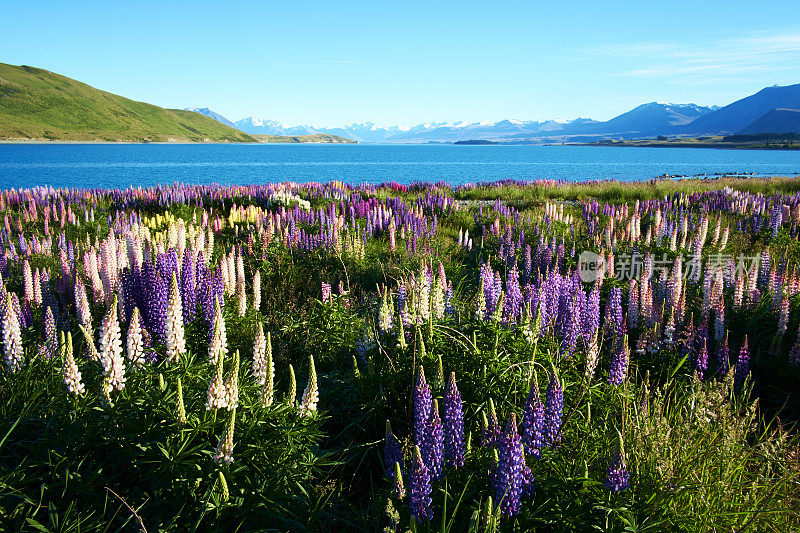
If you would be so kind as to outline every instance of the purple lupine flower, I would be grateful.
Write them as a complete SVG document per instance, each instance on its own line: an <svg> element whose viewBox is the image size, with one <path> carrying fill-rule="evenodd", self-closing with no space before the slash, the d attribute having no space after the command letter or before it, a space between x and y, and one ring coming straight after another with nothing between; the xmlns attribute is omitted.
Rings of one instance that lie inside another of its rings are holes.
<svg viewBox="0 0 800 533"><path fill-rule="evenodd" d="M447 464L456 468L463 466L464 462L464 435L463 408L461 396L456 384L455 372L451 372L447 386L444 399L444 453Z"/></svg>
<svg viewBox="0 0 800 533"><path fill-rule="evenodd" d="M521 508L521 500L524 479L525 459L521 439L517 431L516 414L511 412L499 449L499 459L494 477L495 500L499 502L500 511L507 516L513 516L518 514Z"/></svg>
<svg viewBox="0 0 800 533"><path fill-rule="evenodd" d="M617 453L613 457L610 465L608 469L605 484L610 492L615 493L623 491L629 487L629 473L625 462L621 454Z"/></svg>
<svg viewBox="0 0 800 533"><path fill-rule="evenodd" d="M702 339L702 343L701 348L697 356L695 367L698 376L701 381L704 377L704 374L708 367L708 356L707 343L705 339Z"/></svg>
<svg viewBox="0 0 800 533"><path fill-rule="evenodd" d="M502 432L498 420L493 400L490 397L489 402L489 416L486 420L486 414L483 412L484 419L483 442L483 446L494 446L500 442Z"/></svg>
<svg viewBox="0 0 800 533"><path fill-rule="evenodd" d="M542 424L544 445L552 447L558 444L561 440L561 427L564 397L561 385L555 372L553 372L550 379L546 393L544 413L544 419Z"/></svg>
<svg viewBox="0 0 800 533"><path fill-rule="evenodd" d="M453 306L453 288L452 281L449 281L447 289L445 295L445 314L448 316L452 316L455 314L455 310Z"/></svg>
<svg viewBox="0 0 800 533"><path fill-rule="evenodd" d="M44 350L44 356L48 359L56 355L58 348L58 340L55 320L52 307L47 307L44 324L45 339ZM16 298L16 295L12 293L12 298ZM17 301L15 301L15 307L19 305ZM19 315L22 313L16 313Z"/></svg>
<svg viewBox="0 0 800 533"><path fill-rule="evenodd" d="M168 288L166 279L160 273L156 273L156 277L154 285L154 290L151 296L151 300L150 307L152 324L151 325L154 334L159 341L164 343L166 339L166 321L168 298Z"/></svg>
<svg viewBox="0 0 800 533"><path fill-rule="evenodd" d="M415 445L409 482L410 498L410 510L413 517L418 521L426 521L431 519L433 515L431 507L432 502L431 493L431 478L428 469L422 459L419 447Z"/></svg>
<svg viewBox="0 0 800 533"><path fill-rule="evenodd" d="M538 384L534 376L531 380L529 391L523 411L523 416L521 428L521 435L527 454L537 458L541 457L541 448L544 444L543 428L544 416L544 407L540 398Z"/></svg>
<svg viewBox="0 0 800 533"><path fill-rule="evenodd" d="M750 358L747 335L745 335L735 367L734 386L734 390L738 392L742 389L746 378L750 370Z"/></svg>
<svg viewBox="0 0 800 533"><path fill-rule="evenodd" d="M425 447L425 438L427 434L427 427L430 416L432 400L431 390L425 378L423 365L420 365L414 392L414 434L415 444L421 448Z"/></svg>
<svg viewBox="0 0 800 533"><path fill-rule="evenodd" d="M389 420L387 418L386 425L386 431L384 453L384 465L387 478L392 479L395 472L395 463L403 463L403 453L401 445L396 436L393 434Z"/></svg>
<svg viewBox="0 0 800 533"><path fill-rule="evenodd" d="M437 400L435 398L432 402L430 414L427 424L426 433L421 450L423 459L428 469L432 479L436 480L442 476L442 472L444 447L444 440L443 429L439 413Z"/></svg>
<svg viewBox="0 0 800 533"><path fill-rule="evenodd" d="M185 324L189 324L196 314L197 298L195 274L195 269L192 260L192 253L188 246L184 253L181 270L181 296L182 302L183 320Z"/></svg>
<svg viewBox="0 0 800 533"><path fill-rule="evenodd" d="M621 385L627 374L630 352L628 345L628 338L626 334L622 339L622 342L617 343L616 348L613 353L609 371L609 376L608 383L617 386Z"/></svg>

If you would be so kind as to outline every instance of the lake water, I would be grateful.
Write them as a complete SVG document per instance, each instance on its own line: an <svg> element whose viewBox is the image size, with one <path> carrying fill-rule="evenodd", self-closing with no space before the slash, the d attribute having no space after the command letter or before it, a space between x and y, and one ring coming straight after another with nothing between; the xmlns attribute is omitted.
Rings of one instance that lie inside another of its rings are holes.
<svg viewBox="0 0 800 533"><path fill-rule="evenodd" d="M404 145L248 144L240 145L206 144L0 144L0 189L48 185L56 187L111 187L146 186L177 181L187 183L265 183L283 181L329 181L334 179L352 183L396 181L402 183L443 180L453 184L509 179L555 179L577 181L611 178L624 181L642 180L664 175L688 175L747 172L762 175L797 175L800 171L800 151L726 150L679 148L619 148L527 145L509 146Z"/></svg>

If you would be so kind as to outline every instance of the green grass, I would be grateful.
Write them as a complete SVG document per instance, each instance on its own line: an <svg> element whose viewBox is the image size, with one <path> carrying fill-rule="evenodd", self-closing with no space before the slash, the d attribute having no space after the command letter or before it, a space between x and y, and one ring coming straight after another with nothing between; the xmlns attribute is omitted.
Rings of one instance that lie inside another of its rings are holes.
<svg viewBox="0 0 800 533"><path fill-rule="evenodd" d="M157 142L176 141L253 142L253 137L195 112L164 108L132 100L100 90L64 76L29 66L16 66L0 63L0 139L68 141L114 141Z"/></svg>

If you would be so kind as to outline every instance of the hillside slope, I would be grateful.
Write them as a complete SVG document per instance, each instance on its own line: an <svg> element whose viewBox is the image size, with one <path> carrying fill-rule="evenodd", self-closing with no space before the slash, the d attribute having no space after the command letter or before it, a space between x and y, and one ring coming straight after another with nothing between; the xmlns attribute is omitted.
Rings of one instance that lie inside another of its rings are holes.
<svg viewBox="0 0 800 533"><path fill-rule="evenodd" d="M19 139L81 141L211 141L253 142L253 137L195 112L164 108L132 100L100 90L67 77L44 70L27 66L16 66L0 63L0 139Z"/></svg>
<svg viewBox="0 0 800 533"><path fill-rule="evenodd" d="M738 133L756 120L772 110L778 108L800 109L800 83L796 85L767 87L752 95L739 100L712 112L699 117L685 126L675 128L674 132L684 134L721 135Z"/></svg>
<svg viewBox="0 0 800 533"><path fill-rule="evenodd" d="M800 109L792 109L778 108L770 111L750 124L738 133L745 135L753 135L763 133L784 133L793 132L800 133Z"/></svg>

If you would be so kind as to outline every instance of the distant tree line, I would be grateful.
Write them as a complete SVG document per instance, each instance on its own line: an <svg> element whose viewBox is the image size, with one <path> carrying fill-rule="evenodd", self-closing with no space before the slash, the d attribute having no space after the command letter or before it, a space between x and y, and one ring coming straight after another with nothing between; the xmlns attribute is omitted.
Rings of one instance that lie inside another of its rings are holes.
<svg viewBox="0 0 800 533"><path fill-rule="evenodd" d="M789 141L800 140L800 134L793 132L787 132L785 133L763 133L746 135L742 134L731 135L723 137L722 142L744 142L767 141Z"/></svg>

